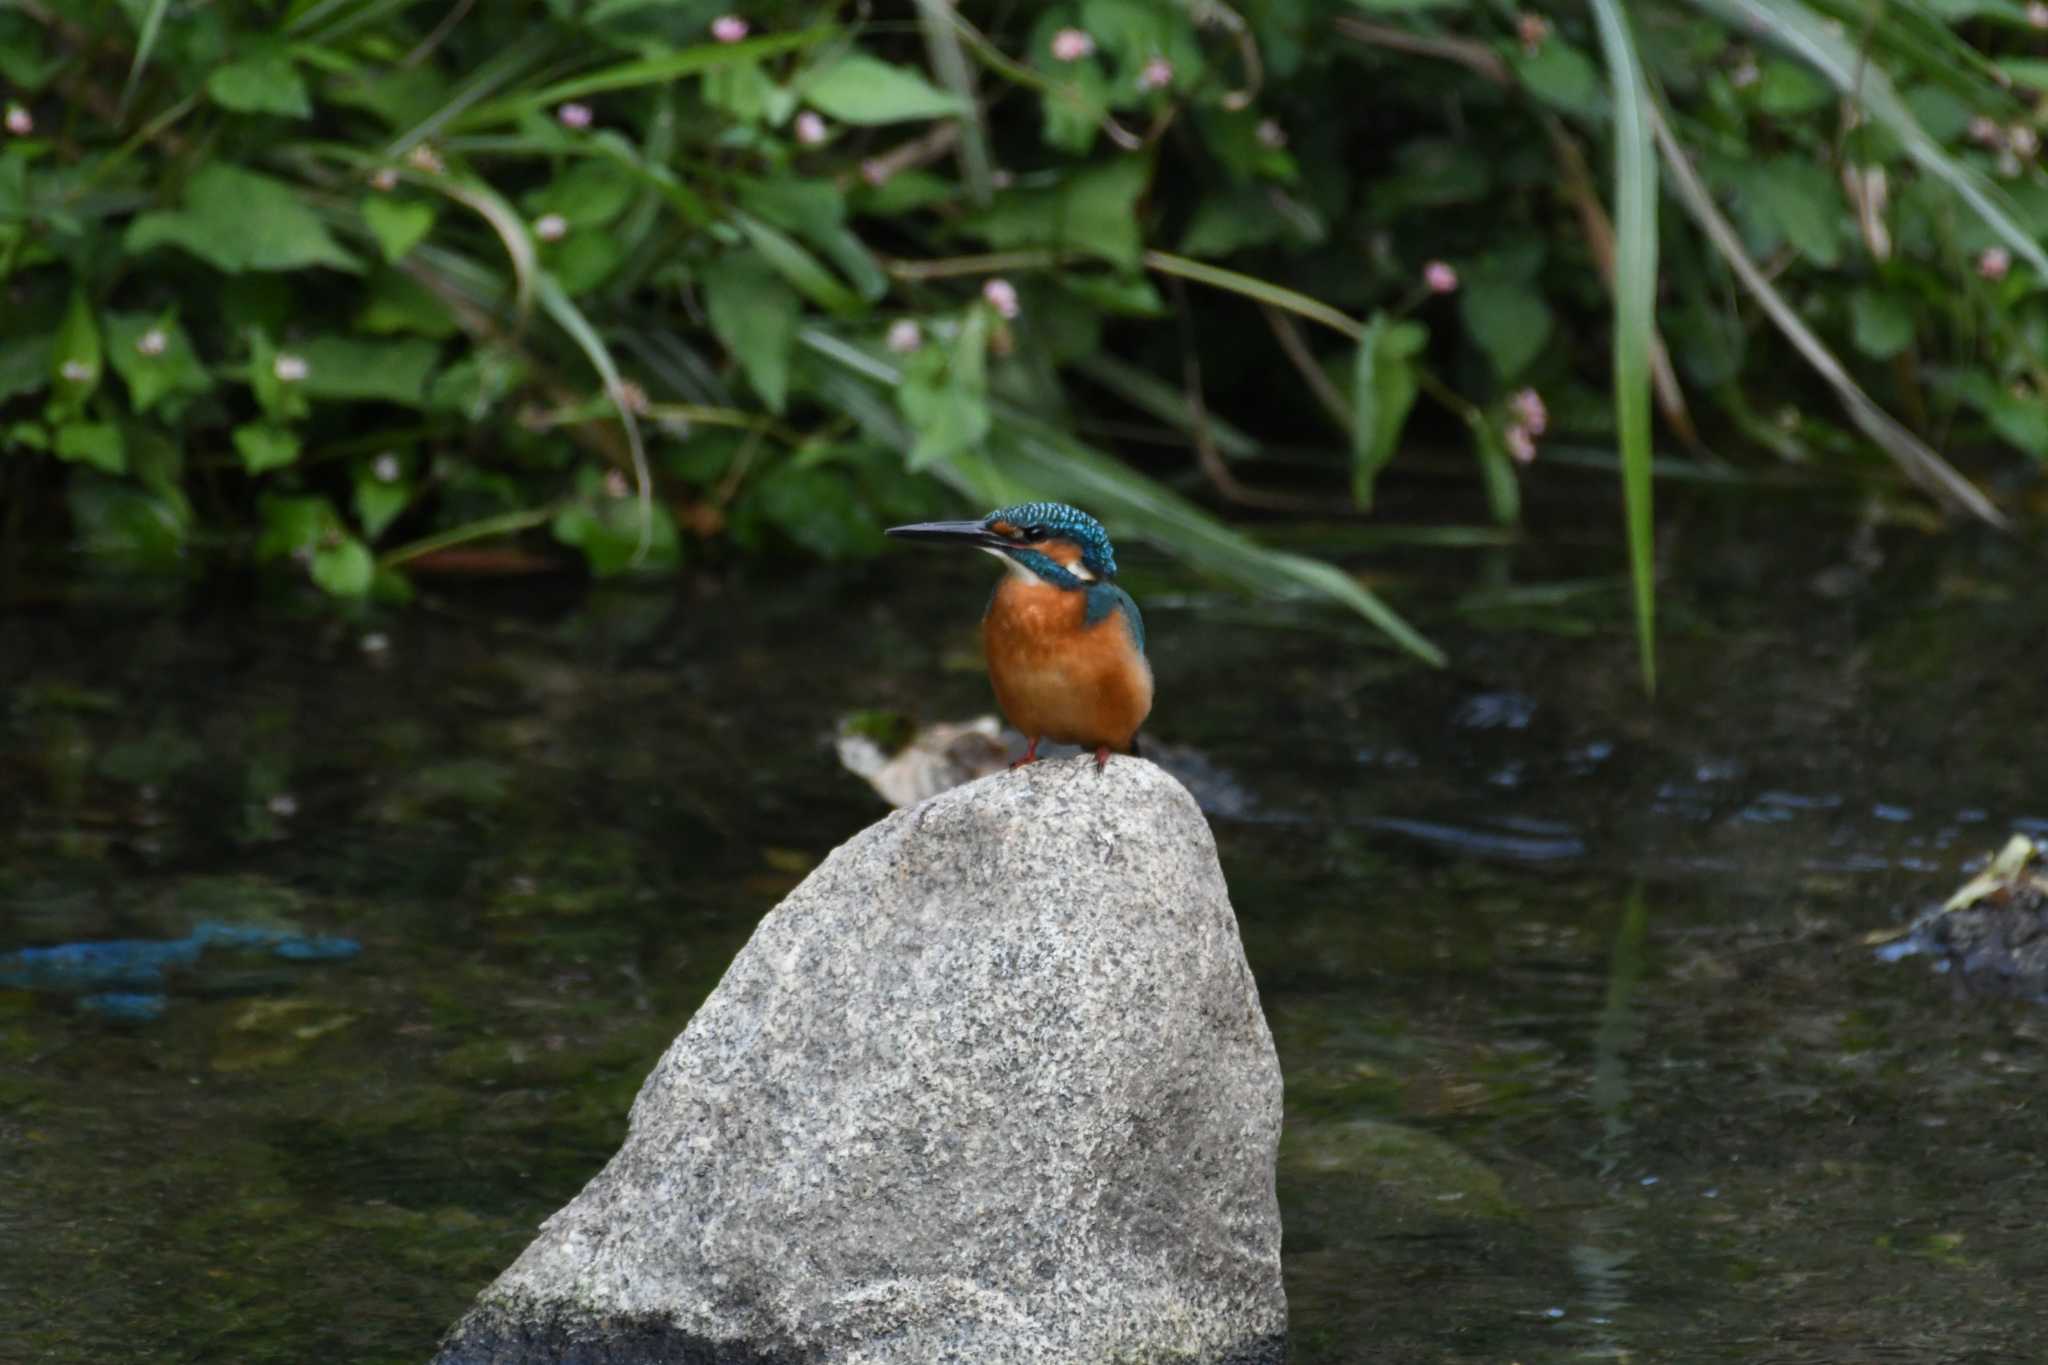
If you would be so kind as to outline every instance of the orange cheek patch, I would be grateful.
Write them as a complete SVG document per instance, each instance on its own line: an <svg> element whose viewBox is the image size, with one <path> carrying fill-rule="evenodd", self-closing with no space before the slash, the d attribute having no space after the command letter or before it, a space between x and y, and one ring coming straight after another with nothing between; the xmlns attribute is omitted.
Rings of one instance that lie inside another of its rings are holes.
<svg viewBox="0 0 2048 1365"><path fill-rule="evenodd" d="M988 529L995 534L1007 538L1017 538L1018 530L1013 524L1001 521L990 523Z"/></svg>
<svg viewBox="0 0 2048 1365"><path fill-rule="evenodd" d="M1082 556L1080 547L1069 542L1052 541L1042 547L1044 553L1063 567L1070 569L1081 562Z"/></svg>

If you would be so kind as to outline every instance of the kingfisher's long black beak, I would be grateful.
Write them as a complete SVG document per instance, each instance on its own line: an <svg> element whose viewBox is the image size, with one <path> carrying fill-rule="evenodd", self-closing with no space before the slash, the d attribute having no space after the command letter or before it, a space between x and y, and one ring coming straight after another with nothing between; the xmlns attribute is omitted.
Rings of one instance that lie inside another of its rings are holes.
<svg viewBox="0 0 2048 1365"><path fill-rule="evenodd" d="M952 521L914 524L887 528L885 534L892 537L991 548L1005 547L1010 543L988 530L981 521Z"/></svg>

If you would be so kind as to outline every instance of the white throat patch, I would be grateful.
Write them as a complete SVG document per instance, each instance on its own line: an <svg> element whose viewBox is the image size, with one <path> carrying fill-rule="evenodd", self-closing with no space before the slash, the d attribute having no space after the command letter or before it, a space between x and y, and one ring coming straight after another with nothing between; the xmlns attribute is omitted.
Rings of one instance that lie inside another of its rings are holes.
<svg viewBox="0 0 2048 1365"><path fill-rule="evenodd" d="M1022 580L1032 584L1045 585L1046 580L1019 561L1004 551L990 546L982 546L985 552L997 557L1011 573Z"/></svg>

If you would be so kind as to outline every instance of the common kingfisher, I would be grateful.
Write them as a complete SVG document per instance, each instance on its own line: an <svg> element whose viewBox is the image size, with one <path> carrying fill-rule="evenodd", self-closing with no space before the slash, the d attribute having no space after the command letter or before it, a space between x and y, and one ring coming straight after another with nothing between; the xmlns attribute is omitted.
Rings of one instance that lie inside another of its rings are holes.
<svg viewBox="0 0 2048 1365"><path fill-rule="evenodd" d="M998 556L1007 569L991 597L982 621L982 640L990 677L1000 709L1030 743L1012 768L1035 761L1038 744L1046 739L1094 748L1099 771L1112 751L1135 752L1137 732L1150 711L1154 689L1152 673L1144 651L1144 626L1136 602L1113 581L1117 569L1110 539L1095 518L1060 502L1034 502L1000 508L978 521L934 522L888 528L888 536L969 545Z"/></svg>

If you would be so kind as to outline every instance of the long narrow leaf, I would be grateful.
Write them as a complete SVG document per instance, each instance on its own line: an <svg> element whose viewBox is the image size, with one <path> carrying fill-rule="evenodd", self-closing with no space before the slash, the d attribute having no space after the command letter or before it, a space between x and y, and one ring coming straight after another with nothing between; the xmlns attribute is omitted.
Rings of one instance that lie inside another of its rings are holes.
<svg viewBox="0 0 2048 1365"><path fill-rule="evenodd" d="M625 399L624 380L607 345L571 298L549 272L540 271L537 280L537 294L542 309L574 340L604 381L606 392L626 434L634 471L641 520L640 537L635 557L644 555L651 544L653 521L651 477L639 424L631 406Z"/></svg>
<svg viewBox="0 0 2048 1365"><path fill-rule="evenodd" d="M2048 274L2048 251L2020 224L2018 208L1993 183L1952 156L1921 127L1884 71L1871 61L1845 33L1830 30L1826 22L1798 0L1695 0L1696 4L1731 19L1749 31L1770 38L1804 60L1897 137L1907 154L1924 170L1945 182L2014 252L2043 274Z"/></svg>
<svg viewBox="0 0 2048 1365"><path fill-rule="evenodd" d="M1669 127L1661 111L1653 105L1648 108L1651 125L1677 196L1776 326L1837 393L1852 420L1914 480L1942 500L1998 527L2007 521L1985 495L1869 397L1748 256L1736 231L1723 217Z"/></svg>
<svg viewBox="0 0 2048 1365"><path fill-rule="evenodd" d="M807 47L833 36L839 30L828 25L787 33L775 34L731 44L718 43L702 44L657 57L622 64L553 84L543 89L501 99L471 109L452 125L459 131L512 122L531 111L609 91L659 85L725 65L756 60Z"/></svg>
<svg viewBox="0 0 2048 1365"><path fill-rule="evenodd" d="M493 189L479 180L457 179L444 175L409 173L409 177L470 208L484 218L497 234L505 248L514 270L516 313L522 320L531 310L538 270L537 250L522 216Z"/></svg>
<svg viewBox="0 0 2048 1365"><path fill-rule="evenodd" d="M1440 667L1445 655L1369 590L1334 565L1264 547L1114 457L1070 437L1057 428L1012 405L1000 404L986 447L936 464L932 471L980 501L993 504L1037 496L1064 496L1084 503L1114 524L1161 546L1196 569L1255 593L1274 594L1292 589L1312 591L1351 608L1416 657ZM798 332L802 345L839 372L821 390L841 395L855 387L893 388L902 381L900 369L887 358L852 344L822 327L808 326ZM906 445L910 434L900 430L893 413L876 410L872 434Z"/></svg>
<svg viewBox="0 0 2048 1365"><path fill-rule="evenodd" d="M1657 167L1647 116L1649 94L1621 0L1591 0L1613 92L1615 151L1615 247L1613 379L1640 664L1645 688L1654 694L1656 684L1654 544L1650 375L1654 338L1654 304L1657 280Z"/></svg>
<svg viewBox="0 0 2048 1365"><path fill-rule="evenodd" d="M129 104L142 73L148 64L161 29L162 22L169 5L169 0L152 0L140 23L136 47L132 63L117 104L116 119L125 119Z"/></svg>
<svg viewBox="0 0 2048 1365"><path fill-rule="evenodd" d="M918 0L919 14L933 66L943 85L960 103L965 112L960 117L960 160L972 202L985 208L991 200L993 176L990 155L974 87L973 72L954 27L952 0Z"/></svg>

